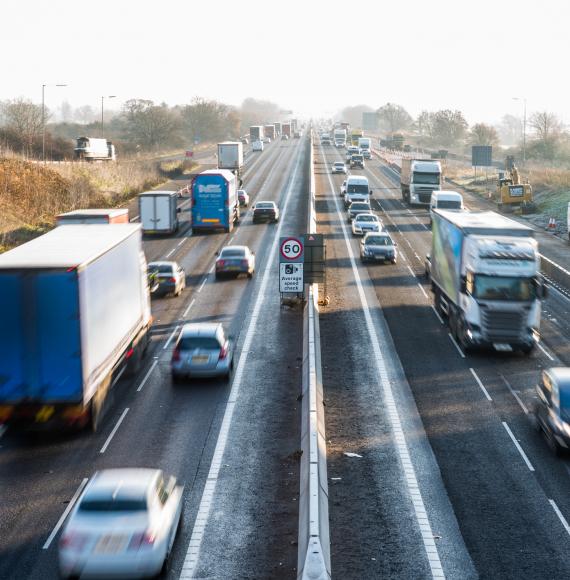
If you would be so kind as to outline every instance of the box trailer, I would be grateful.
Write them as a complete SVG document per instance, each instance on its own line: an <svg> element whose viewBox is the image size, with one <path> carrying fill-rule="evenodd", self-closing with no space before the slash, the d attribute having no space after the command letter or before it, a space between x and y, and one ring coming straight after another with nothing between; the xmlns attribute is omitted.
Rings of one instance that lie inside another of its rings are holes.
<svg viewBox="0 0 570 580"><path fill-rule="evenodd" d="M283 123L282 126L282 133L283 135L287 135L290 139L292 137L291 124L289 123Z"/></svg>
<svg viewBox="0 0 570 580"><path fill-rule="evenodd" d="M275 140L276 136L276 132L275 125L265 125L264 128L264 133L265 137L269 137L271 140Z"/></svg>
<svg viewBox="0 0 570 580"><path fill-rule="evenodd" d="M217 145L218 151L217 157L218 161L218 169L228 169L234 171L239 171L242 167L244 163L243 148L243 144L240 142L224 142Z"/></svg>
<svg viewBox="0 0 570 580"><path fill-rule="evenodd" d="M98 224L110 224L129 223L129 213L127 208L118 208L116 209L86 209L76 210L60 214L56 218L56 226L65 225Z"/></svg>
<svg viewBox="0 0 570 580"><path fill-rule="evenodd" d="M88 161L103 160L116 160L115 148L111 141L103 138L79 137L76 141L74 152L77 159Z"/></svg>
<svg viewBox="0 0 570 580"><path fill-rule="evenodd" d="M83 427L90 423L95 430L104 411L108 392L125 371L134 373L139 369L148 344L151 317L145 258L142 249L140 224L118 224L112 227L105 225L70 225L57 228L0 256L0 310L4 331L0 333L0 423L33 427Z"/></svg>
<svg viewBox="0 0 570 580"><path fill-rule="evenodd" d="M251 126L250 129L250 143L252 143L256 141L262 141L264 136L264 127L262 126Z"/></svg>
<svg viewBox="0 0 570 580"><path fill-rule="evenodd" d="M174 191L158 191L152 191L142 192L138 196L140 220L144 234L173 234L179 227L177 203L178 194Z"/></svg>
<svg viewBox="0 0 570 580"><path fill-rule="evenodd" d="M191 185L192 199L192 228L194 233L207 230L222 229L227 232L231 231L240 218L237 178L230 170L208 170L196 175Z"/></svg>

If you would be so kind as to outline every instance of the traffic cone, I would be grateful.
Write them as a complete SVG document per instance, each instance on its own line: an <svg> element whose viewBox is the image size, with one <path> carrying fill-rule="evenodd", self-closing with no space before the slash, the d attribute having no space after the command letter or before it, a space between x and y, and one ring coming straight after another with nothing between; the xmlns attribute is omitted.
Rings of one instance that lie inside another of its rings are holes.
<svg viewBox="0 0 570 580"><path fill-rule="evenodd" d="M550 219L549 217L549 221L547 229L553 231L551 230L556 230L556 222L555 218L551 217Z"/></svg>

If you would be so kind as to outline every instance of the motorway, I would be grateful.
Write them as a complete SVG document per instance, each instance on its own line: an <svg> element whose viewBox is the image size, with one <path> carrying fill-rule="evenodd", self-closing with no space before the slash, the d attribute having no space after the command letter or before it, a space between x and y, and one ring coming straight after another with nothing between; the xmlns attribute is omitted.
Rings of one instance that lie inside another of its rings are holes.
<svg viewBox="0 0 570 580"><path fill-rule="evenodd" d="M13 579L57 578L57 536L66 508L96 470L114 467L144 466L161 468L185 483L185 509L182 527L164 577L171 578L201 577L222 578L289 578L295 575L298 516L300 411L299 395L302 347L302 311L280 308L275 258L278 235L302 230L305 222L308 140L274 141L261 155L248 155L243 183L253 199L277 200L282 210L279 224L252 225L251 210L242 215L241 224L230 234L192 235L187 211L182 212L183 225L175 237L144 240L146 260L169 259L178 261L187 272L187 288L179 298L169 297L153 300L153 343L141 373L132 381L121 380L116 386L114 400L97 434L27 436L6 431L0 441L0 578ZM173 387L168 368L176 330L186 321L222 321L236 342L236 368L231 382L201 381ZM255 278L214 282L213 269L216 251L229 243L249 245L256 254ZM177 190L188 183L181 179L162 188ZM184 198L179 205L186 211L189 201Z"/></svg>
<svg viewBox="0 0 570 580"><path fill-rule="evenodd" d="M328 459L332 568L335 577L378 577L533 578L566 577L570 571L567 554L570 543L570 462L554 457L535 428L528 411L533 407L534 389L540 369L556 365L569 365L568 297L553 289L544 305L543 342L532 356L486 353L466 357L455 344L433 308L432 295L423 275L425 254L430 251L431 240L426 209L407 209L401 202L398 175L374 157L363 170L375 191L373 206L398 243L400 253L397 265L360 265L357 240L352 239L338 192L343 176L330 176L330 165L343 157L335 149L318 147L316 163L318 220L327 238L327 291L332 304L321 313L324 388L327 411ZM467 205L474 208L480 203L468 197ZM346 457L345 451L362 457Z"/></svg>

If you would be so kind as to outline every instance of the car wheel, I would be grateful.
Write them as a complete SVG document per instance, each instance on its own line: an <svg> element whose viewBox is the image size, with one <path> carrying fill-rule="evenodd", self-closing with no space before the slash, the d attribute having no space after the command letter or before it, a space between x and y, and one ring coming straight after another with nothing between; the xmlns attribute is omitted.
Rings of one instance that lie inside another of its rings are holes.
<svg viewBox="0 0 570 580"><path fill-rule="evenodd" d="M549 429L544 431L547 443L553 454L557 457L561 456L562 452L561 448L553 434Z"/></svg>
<svg viewBox="0 0 570 580"><path fill-rule="evenodd" d="M215 280L218 281L221 279L221 274L217 273L215 275Z"/></svg>
<svg viewBox="0 0 570 580"><path fill-rule="evenodd" d="M253 270L252 272L248 272L247 275L249 279L252 279L254 274Z"/></svg>
<svg viewBox="0 0 570 580"><path fill-rule="evenodd" d="M181 375L174 373L171 374L171 379L173 384L180 384L183 382L183 378Z"/></svg>

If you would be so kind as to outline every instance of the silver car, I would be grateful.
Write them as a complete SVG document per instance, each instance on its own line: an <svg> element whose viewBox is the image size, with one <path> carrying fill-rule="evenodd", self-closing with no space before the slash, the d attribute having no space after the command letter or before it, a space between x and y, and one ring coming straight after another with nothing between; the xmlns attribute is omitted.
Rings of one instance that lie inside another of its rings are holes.
<svg viewBox="0 0 570 580"><path fill-rule="evenodd" d="M347 214L347 219L350 224L357 215L365 213L368 214L372 212L371 207L369 202L361 201L356 201L351 203L348 209Z"/></svg>
<svg viewBox="0 0 570 580"><path fill-rule="evenodd" d="M353 235L364 235L369 232L380 232L383 228L382 222L375 214L363 213L357 215L352 222L352 231Z"/></svg>
<svg viewBox="0 0 570 580"><path fill-rule="evenodd" d="M82 494L72 510L59 541L59 564L61 576L65 578L75 577L150 578L159 574L172 549L181 518L183 487L177 484L176 478L166 476L161 470L140 468L106 469L96 473L87 484Z"/></svg>
<svg viewBox="0 0 570 580"><path fill-rule="evenodd" d="M367 233L360 243L360 257L363 262L370 261L380 261L384 262L389 261L394 264L397 262L397 245L388 233L384 232L378 233Z"/></svg>
<svg viewBox="0 0 570 580"><path fill-rule="evenodd" d="M174 382L179 382L185 378L202 377L220 377L229 378L233 365L233 346L231 342L226 336L221 323L190 323L183 326L178 337L171 359L171 374Z"/></svg>
<svg viewBox="0 0 570 580"><path fill-rule="evenodd" d="M178 263L173 261L157 261L148 264L148 271L153 277L158 286L156 293L180 295L186 287L186 275L184 270L180 267Z"/></svg>
<svg viewBox="0 0 570 580"><path fill-rule="evenodd" d="M242 273L246 274L251 279L255 272L255 253L250 250L248 246L225 246L218 255L215 264L215 278L218 280L225 276L231 275L235 277ZM255 220L255 207L254 209L254 222Z"/></svg>

